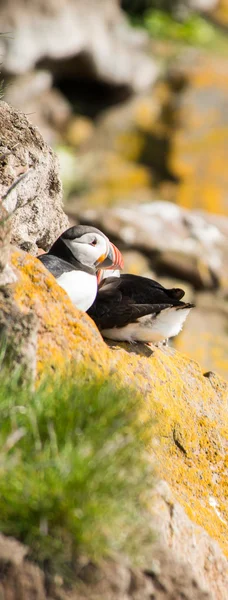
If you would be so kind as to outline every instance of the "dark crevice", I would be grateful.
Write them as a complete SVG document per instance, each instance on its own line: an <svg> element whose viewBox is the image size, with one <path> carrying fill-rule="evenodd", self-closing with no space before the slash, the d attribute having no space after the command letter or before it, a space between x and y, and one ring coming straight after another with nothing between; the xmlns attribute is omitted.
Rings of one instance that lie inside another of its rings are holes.
<svg viewBox="0 0 228 600"><path fill-rule="evenodd" d="M187 455L187 453L184 447L178 439L177 439L175 430L174 428L173 435L173 439L175 444L180 451L186 455Z"/></svg>
<svg viewBox="0 0 228 600"><path fill-rule="evenodd" d="M39 63L38 67L49 71L53 74L55 88L59 89L72 105L74 112L95 119L104 110L110 107L122 103L130 97L132 93L131 87L125 85L115 85L107 81L103 80L97 75L96 70L91 57L87 53L82 53L66 59L56 60L44 59Z"/></svg>

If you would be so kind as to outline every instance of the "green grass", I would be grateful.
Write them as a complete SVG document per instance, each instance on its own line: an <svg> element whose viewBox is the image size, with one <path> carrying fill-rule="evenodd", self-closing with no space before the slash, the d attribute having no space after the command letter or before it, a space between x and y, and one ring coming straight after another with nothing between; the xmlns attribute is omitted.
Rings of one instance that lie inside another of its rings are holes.
<svg viewBox="0 0 228 600"><path fill-rule="evenodd" d="M151 492L153 479L150 465L145 452L145 438L148 434L148 427L140 423L139 414L141 399L131 390L118 390L108 381L90 383L78 379L77 375L50 383L46 381L35 392L26 384L21 384L21 375L10 375L2 370L0 383L0 532L14 536L30 546L30 556L41 564L48 564L51 572L59 572L68 578L73 559L82 552L95 559L120 551L129 554L139 561L152 539L150 521L146 506Z"/></svg>

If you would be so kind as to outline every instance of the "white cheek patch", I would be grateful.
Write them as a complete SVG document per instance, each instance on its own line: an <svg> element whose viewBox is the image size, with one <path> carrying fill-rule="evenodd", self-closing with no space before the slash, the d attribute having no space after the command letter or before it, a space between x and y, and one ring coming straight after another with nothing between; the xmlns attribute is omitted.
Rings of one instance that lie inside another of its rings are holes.
<svg viewBox="0 0 228 600"><path fill-rule="evenodd" d="M64 243L69 249L75 258L83 265L90 266L92 267L101 256L107 254L107 246L106 239L96 234L96 237L98 241L96 247L91 244L93 236L87 234L78 239L72 240L63 239Z"/></svg>

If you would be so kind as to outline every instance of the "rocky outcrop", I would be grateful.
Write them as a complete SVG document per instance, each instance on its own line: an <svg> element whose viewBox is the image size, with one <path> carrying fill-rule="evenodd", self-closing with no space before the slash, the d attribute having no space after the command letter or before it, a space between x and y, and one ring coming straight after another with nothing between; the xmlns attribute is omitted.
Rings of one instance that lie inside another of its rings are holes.
<svg viewBox="0 0 228 600"><path fill-rule="evenodd" d="M26 559L28 549L14 540L0 534L0 563L1 573L0 592L2 600L32 600L56 600L96 600L100 598L107 600L158 600L178 600L183 597L187 600L212 600L212 596L203 589L192 575L190 570L185 566L172 559L165 550L157 550L156 559L150 571L144 573L138 569L133 569L123 563L111 561L98 565L85 560L77 565L75 576L76 584L72 585L70 589L64 589L63 582L57 577L55 582L46 581L44 573L35 565Z"/></svg>
<svg viewBox="0 0 228 600"><path fill-rule="evenodd" d="M116 0L88 0L84 2L77 0L63 0L57 3L53 1L34 0L28 5L22 0L11 0L0 3L1 27L1 33L11 32L11 36L2 35L0 39L0 51L2 58L4 72L14 74L24 73L30 70L39 62L48 59L54 63L53 68L56 75L64 72L64 60L73 75L81 74L83 68L83 76L93 75L114 85L124 85L136 90L140 90L152 83L157 75L157 68L153 60L146 56L143 47L146 40L145 36L131 30Z"/></svg>
<svg viewBox="0 0 228 600"><path fill-rule="evenodd" d="M11 241L21 247L35 254L39 245L46 250L67 226L68 220L62 209L62 189L58 171L58 164L56 156L43 140L38 130L31 125L25 116L3 102L0 102L0 195L2 199L4 208L11 217Z"/></svg>
<svg viewBox="0 0 228 600"><path fill-rule="evenodd" d="M159 478L163 478L169 485L172 492L171 498L164 490L160 491L160 514L164 514L157 531L162 530L168 544L172 546L176 556L188 563L189 557L195 565L195 575L201 578L203 587L207 586L215 599L222 600L224 587L228 585L226 578L226 563L221 550L228 554L227 539L227 525L228 517L226 497L226 477L225 473L227 428L227 384L212 372L205 377L198 365L170 348L161 350L138 345L133 348L127 345L112 347L107 346L89 317L75 309L65 293L37 259L16 250L11 258L18 280L7 288L12 301L23 316L34 314L38 317L38 332L35 352L39 377L48 371L67 369L72 359L95 376L112 377L117 385L132 386L145 397L145 410L142 418L154 417L151 432L151 446L149 450ZM200 547L201 561L196 555ZM193 538L197 540L194 550ZM8 301L4 303L7 311ZM180 505L176 505L176 497ZM217 540L217 546L212 540Z"/></svg>

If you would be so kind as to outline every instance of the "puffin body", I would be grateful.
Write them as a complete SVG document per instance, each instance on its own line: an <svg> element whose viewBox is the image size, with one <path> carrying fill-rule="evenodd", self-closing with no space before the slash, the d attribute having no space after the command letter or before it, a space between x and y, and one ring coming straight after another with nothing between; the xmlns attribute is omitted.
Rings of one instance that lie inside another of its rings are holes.
<svg viewBox="0 0 228 600"><path fill-rule="evenodd" d="M74 305L83 311L87 311L93 303L97 293L97 271L101 265L103 269L109 269L122 268L123 264L123 260L120 252L108 239L104 234L95 227L83 226L76 226L68 229L57 239L47 254L42 254L38 258L53 275L56 279L58 283L67 293Z"/></svg>
<svg viewBox="0 0 228 600"><path fill-rule="evenodd" d="M179 333L190 310L194 305L189 303L185 303L180 300L184 295L184 291L178 288L167 289L157 282L151 279L129 274L124 274L119 277L110 277L102 280L95 301L87 312L95 322L104 337L118 341L157 343L175 336Z"/></svg>

